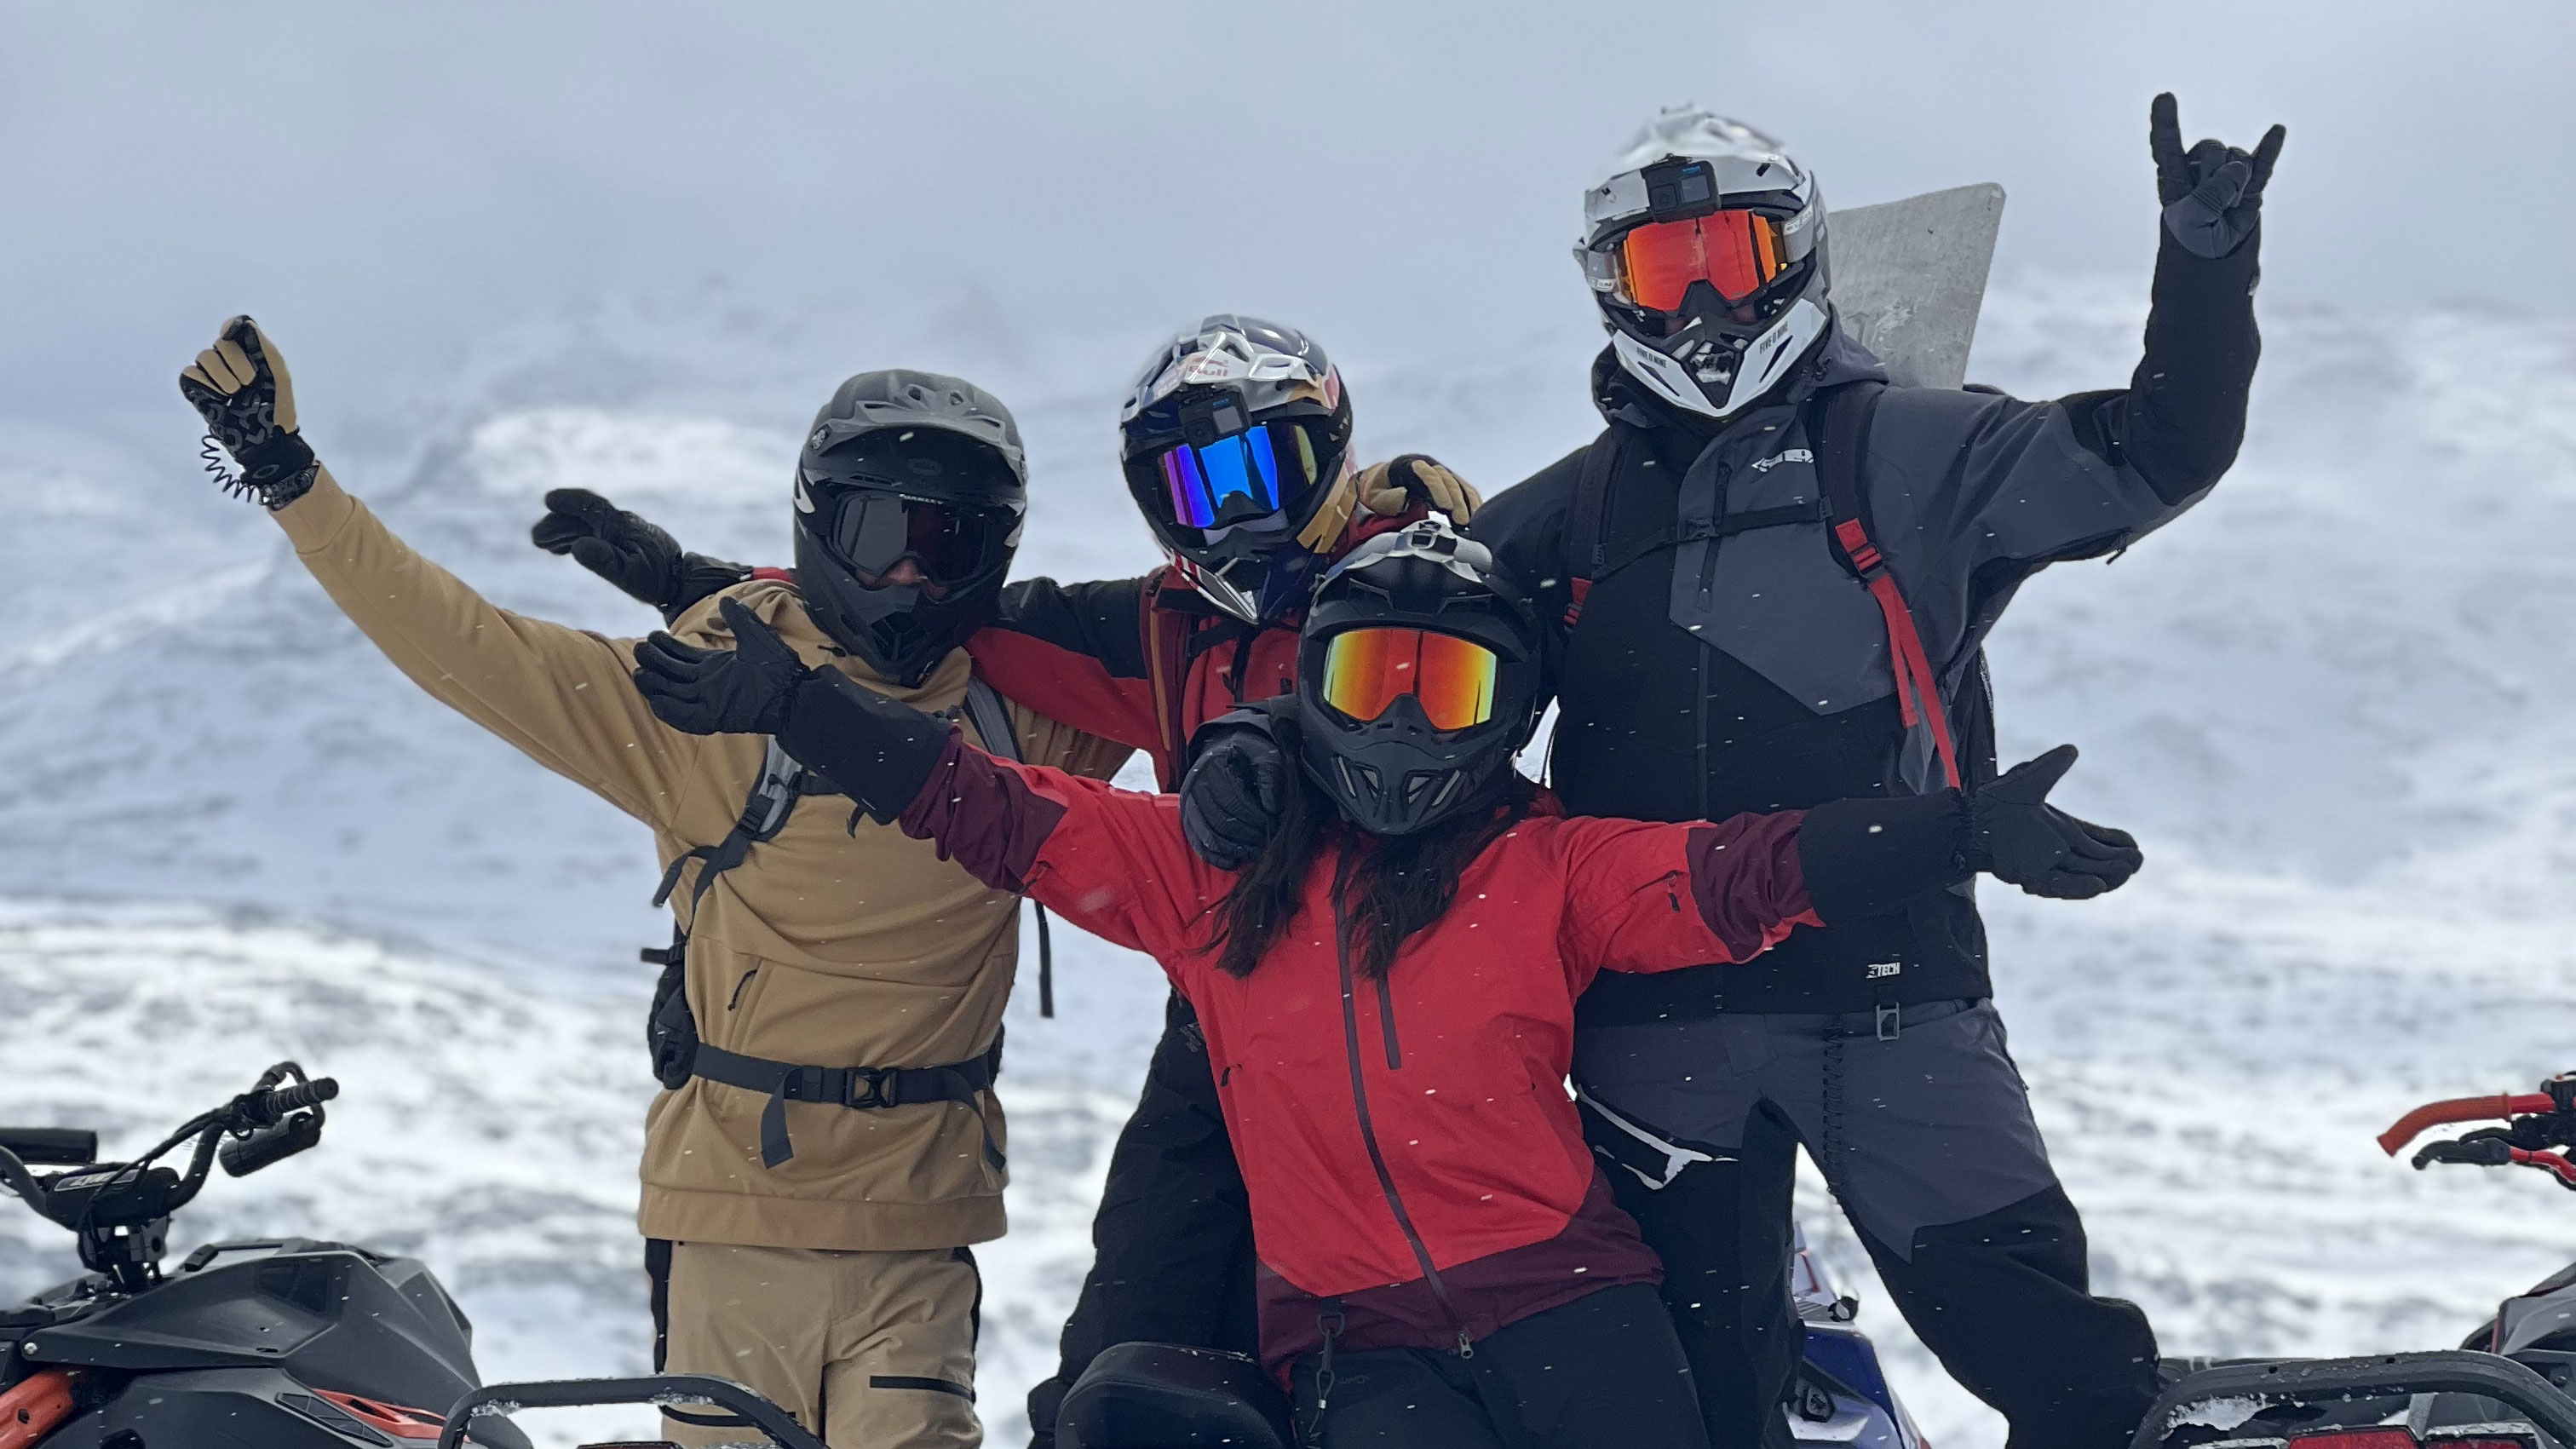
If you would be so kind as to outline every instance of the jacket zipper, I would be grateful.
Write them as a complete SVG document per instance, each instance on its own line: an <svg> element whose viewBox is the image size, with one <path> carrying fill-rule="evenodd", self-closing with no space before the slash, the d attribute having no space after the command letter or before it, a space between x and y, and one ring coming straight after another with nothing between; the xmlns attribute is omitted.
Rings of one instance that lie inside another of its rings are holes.
<svg viewBox="0 0 2576 1449"><path fill-rule="evenodd" d="M1473 1357L1473 1342L1394 1183L1374 1129L1368 1103L1358 1032L1354 973L1350 959L1348 919L1345 915L1336 928L1336 946L1347 1061L1360 1133L1387 1204L1435 1298L1456 1330L1460 1357ZM1338 915L1350 857L1346 855L1337 863L1334 896Z"/></svg>
<svg viewBox="0 0 2576 1449"><path fill-rule="evenodd" d="M1385 1054L1389 1070L1401 1070L1402 1062L1390 989L1387 980L1382 977L1376 982Z"/></svg>

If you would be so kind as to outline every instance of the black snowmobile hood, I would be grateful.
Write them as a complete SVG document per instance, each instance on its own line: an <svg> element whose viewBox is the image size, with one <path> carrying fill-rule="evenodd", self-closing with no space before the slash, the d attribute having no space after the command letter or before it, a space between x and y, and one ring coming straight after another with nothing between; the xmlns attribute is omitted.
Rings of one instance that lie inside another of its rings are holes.
<svg viewBox="0 0 2576 1449"><path fill-rule="evenodd" d="M1891 380L1884 366L1874 354L1843 332L1836 312L1831 325L1806 361L1793 372L1785 391L1771 402L1756 404L1724 422L1675 407L1637 382L1618 361L1614 348L1605 346L1593 365L1592 380L1595 405L1607 422L1623 422L1649 430L1678 430L1703 443L1724 433L1737 422L1775 403L1800 404L1816 390L1849 382Z"/></svg>

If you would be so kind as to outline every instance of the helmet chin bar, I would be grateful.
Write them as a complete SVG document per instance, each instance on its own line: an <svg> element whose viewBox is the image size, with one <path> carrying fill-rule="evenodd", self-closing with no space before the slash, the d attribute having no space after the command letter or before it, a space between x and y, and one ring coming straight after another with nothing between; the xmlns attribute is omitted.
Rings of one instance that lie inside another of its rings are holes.
<svg viewBox="0 0 2576 1449"><path fill-rule="evenodd" d="M1679 408L1721 421L1751 408L1783 382L1831 324L1830 316L1810 298L1801 298L1786 309L1735 358L1730 382L1725 371L1715 368L1698 368L1615 327L1611 329L1613 349L1624 369L1655 393ZM1711 335L1694 347L1688 343L1699 331L1693 328L1673 340L1683 343L1687 354L1703 346L1733 352L1724 342ZM1712 397L1710 389L1724 387L1723 400Z"/></svg>

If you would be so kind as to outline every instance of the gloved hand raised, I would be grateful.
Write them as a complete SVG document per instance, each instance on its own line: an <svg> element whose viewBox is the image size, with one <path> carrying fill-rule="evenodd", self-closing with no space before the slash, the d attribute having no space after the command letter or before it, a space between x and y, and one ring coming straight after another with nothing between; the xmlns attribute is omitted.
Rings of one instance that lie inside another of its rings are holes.
<svg viewBox="0 0 2576 1449"><path fill-rule="evenodd" d="M2185 152L2181 142L2176 99L2170 91L2157 96L2151 106L2150 148L2156 168L2165 229L2182 247L2198 256L2213 259L2228 255L2257 230L2261 199L2285 139L2285 126L2274 124L2251 154L2213 139L2204 139Z"/></svg>
<svg viewBox="0 0 2576 1449"><path fill-rule="evenodd" d="M555 555L569 554L581 565L639 601L658 609L667 624L705 597L747 579L753 571L747 566L683 550L666 530L586 489L554 489L544 496L548 511L531 530L533 545Z"/></svg>
<svg viewBox="0 0 2576 1449"><path fill-rule="evenodd" d="M1234 871L1250 866L1278 831L1287 807L1287 792L1296 788L1294 724L1259 705L1232 711L1208 723L1193 737L1194 758L1182 783L1180 813L1184 836L1194 853L1216 869Z"/></svg>
<svg viewBox="0 0 2576 1449"><path fill-rule="evenodd" d="M2075 745L2065 744L2019 766L1968 796L1968 827L1964 854L1968 866L2020 887L2028 894L2055 899L2086 899L2118 888L2139 870L2144 858L2133 837L2125 831L2091 824L2046 803L2046 797L2079 757Z"/></svg>
<svg viewBox="0 0 2576 1449"><path fill-rule="evenodd" d="M1482 501L1478 491L1445 466L1423 454L1406 454L1361 470L1355 480L1360 506L1381 517L1398 517L1418 502L1448 516L1454 523L1467 524Z"/></svg>
<svg viewBox="0 0 2576 1449"><path fill-rule="evenodd" d="M778 734L786 728L795 692L811 671L783 639L738 599L725 599L718 609L737 642L732 650L696 648L659 631L634 646L636 687L657 717L675 729L694 734L745 733Z"/></svg>
<svg viewBox="0 0 2576 1449"><path fill-rule="evenodd" d="M247 314L227 320L216 342L180 374L179 389L204 420L209 437L235 460L242 474L224 481L228 492L255 498L272 512L284 508L310 489L320 468L311 449L298 433L295 402L286 363Z"/></svg>

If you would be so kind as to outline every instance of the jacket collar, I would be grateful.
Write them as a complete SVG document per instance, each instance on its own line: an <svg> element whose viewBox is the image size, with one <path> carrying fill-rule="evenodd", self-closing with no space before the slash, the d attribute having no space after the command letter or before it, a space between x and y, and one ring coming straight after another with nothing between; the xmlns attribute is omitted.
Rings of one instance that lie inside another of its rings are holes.
<svg viewBox="0 0 2576 1449"><path fill-rule="evenodd" d="M1774 406L1798 406L1819 389L1857 381L1889 381L1888 374L1876 356L1841 330L1837 313L1833 324L1778 395L1743 411L1724 423L1674 407L1635 381L1608 346L1597 356L1591 373L1595 403L1606 422L1627 424L1650 432L1686 434L1688 452L1696 454L1702 446Z"/></svg>

